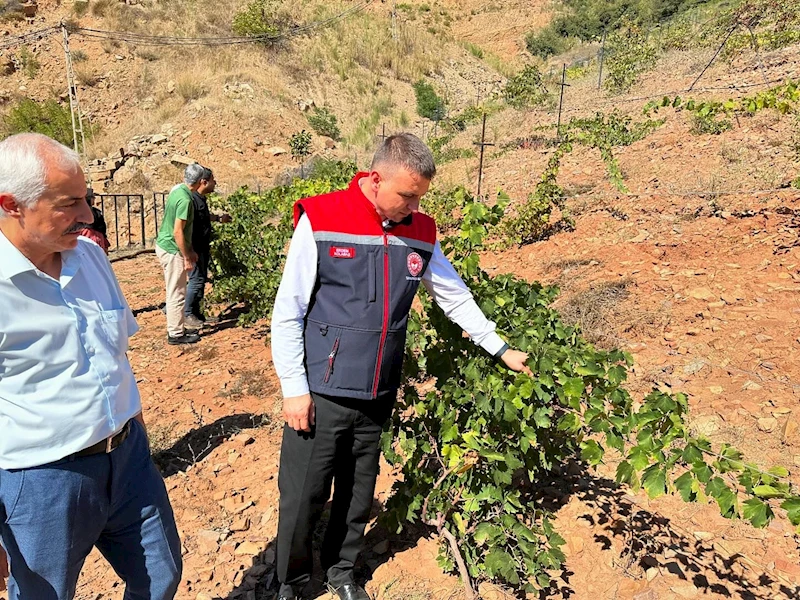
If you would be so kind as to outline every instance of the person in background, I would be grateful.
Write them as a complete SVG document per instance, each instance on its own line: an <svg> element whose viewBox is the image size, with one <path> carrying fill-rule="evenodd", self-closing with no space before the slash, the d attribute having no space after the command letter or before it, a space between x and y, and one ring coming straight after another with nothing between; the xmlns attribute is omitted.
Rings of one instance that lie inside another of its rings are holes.
<svg viewBox="0 0 800 600"><path fill-rule="evenodd" d="M87 190L77 153L42 134L13 135L0 143L0 429L0 583L9 572L9 600L72 600L85 559L96 546L125 583L124 599L173 600L180 581L182 569L181 545L164 482L152 461L136 381L126 354L129 338L139 329L103 250L78 234L95 218L86 200Z"/></svg>
<svg viewBox="0 0 800 600"><path fill-rule="evenodd" d="M198 330L207 321L202 309L202 303L205 293L205 286L208 280L208 271L210 259L210 245L213 238L212 222L228 223L232 220L229 214L218 215L210 211L207 201L206 196L215 190L216 182L211 170L205 167L198 188L192 192L192 199L194 210L194 221L192 229L192 247L197 255L197 262L189 275L184 310L184 322L187 329Z"/></svg>
<svg viewBox="0 0 800 600"><path fill-rule="evenodd" d="M279 472L280 503L277 542L277 574L280 585L278 600L296 600L312 575L312 532L335 483L331 511L320 559L329 585L341 600L369 600L368 594L354 581L354 565L361 551L372 505L380 454L379 443L384 423L390 417L401 382L408 316L418 287L422 283L445 314L468 333L473 341L512 370L529 372L526 353L511 349L495 331L495 325L484 316L466 286L438 246L435 220L419 212L420 200L427 191L436 170L431 150L417 137L406 133L387 138L374 156L370 172L358 173L346 190L298 201L294 207L295 227L272 316L272 358L282 387L284 425Z"/></svg>
<svg viewBox="0 0 800 600"><path fill-rule="evenodd" d="M166 292L166 308L168 344L192 344L198 342L200 337L196 332L188 331L185 324L184 310L187 287L187 274L195 268L198 256L192 246L194 218L194 206L192 194L200 189L202 177L205 172L205 168L196 163L187 166L184 172L184 182L175 186L170 192L166 202L162 224L156 240L156 253L164 273Z"/></svg>
<svg viewBox="0 0 800 600"><path fill-rule="evenodd" d="M91 188L87 190L87 201L94 217L93 221L80 231L80 235L89 238L104 250L107 256L110 247L110 243L107 237L107 227L102 211L94 206L95 198L93 190Z"/></svg>

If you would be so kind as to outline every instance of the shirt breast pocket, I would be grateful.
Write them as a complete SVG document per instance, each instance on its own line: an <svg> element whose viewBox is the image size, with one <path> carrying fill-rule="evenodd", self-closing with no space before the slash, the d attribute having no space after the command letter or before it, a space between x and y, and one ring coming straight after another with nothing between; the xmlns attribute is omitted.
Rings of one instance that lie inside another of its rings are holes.
<svg viewBox="0 0 800 600"><path fill-rule="evenodd" d="M112 354L117 355L124 354L128 349L128 333L126 309L100 310L100 323L105 340Z"/></svg>

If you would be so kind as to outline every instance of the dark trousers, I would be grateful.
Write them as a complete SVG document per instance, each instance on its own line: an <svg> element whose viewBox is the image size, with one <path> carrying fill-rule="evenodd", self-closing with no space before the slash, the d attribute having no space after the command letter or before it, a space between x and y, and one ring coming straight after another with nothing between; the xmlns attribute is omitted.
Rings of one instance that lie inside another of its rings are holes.
<svg viewBox="0 0 800 600"><path fill-rule="evenodd" d="M10 567L9 600L72 600L81 569L92 547L97 547L125 583L124 600L172 600L180 582L182 566L180 541L163 479L151 460L146 434L141 425L134 421L128 438L111 453L62 460L38 467L15 470L0 470L0 540L7 553Z"/></svg>
<svg viewBox="0 0 800 600"><path fill-rule="evenodd" d="M198 253L198 259L196 264L190 273L188 278L186 295L184 307L184 316L188 316L193 315L202 320L203 316L201 308L201 303L204 297L205 287L208 277L208 270L210 254L207 252Z"/></svg>
<svg viewBox="0 0 800 600"><path fill-rule="evenodd" d="M362 549L364 532L371 511L380 455L380 438L384 422L390 417L395 399L367 401L327 397L312 393L316 411L316 423L311 433L299 433L285 425L282 444L279 475L280 507L277 544L277 574L284 594L298 593L310 580L312 572L312 534L334 483L334 492L329 521L321 552L321 562L330 584L335 587L353 582L353 567Z"/></svg>

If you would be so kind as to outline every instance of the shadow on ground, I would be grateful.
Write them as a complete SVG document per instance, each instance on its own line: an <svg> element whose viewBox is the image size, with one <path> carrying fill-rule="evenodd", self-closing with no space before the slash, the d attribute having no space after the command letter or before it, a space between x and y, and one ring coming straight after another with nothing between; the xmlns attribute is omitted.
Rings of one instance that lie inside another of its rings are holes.
<svg viewBox="0 0 800 600"><path fill-rule="evenodd" d="M207 456L223 442L244 430L262 427L269 423L269 416L244 413L227 416L219 419L213 423L199 427L188 432L173 444L170 448L162 450L153 454L153 460L160 470L164 478L183 472L190 466L198 462Z"/></svg>

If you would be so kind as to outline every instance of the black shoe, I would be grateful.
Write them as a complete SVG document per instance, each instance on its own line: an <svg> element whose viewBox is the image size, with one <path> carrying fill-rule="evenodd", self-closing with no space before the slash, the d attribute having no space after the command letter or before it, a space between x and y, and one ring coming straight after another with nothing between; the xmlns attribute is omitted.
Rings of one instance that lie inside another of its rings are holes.
<svg viewBox="0 0 800 600"><path fill-rule="evenodd" d="M340 600L371 600L370 597L363 588L355 584L345 584L337 588L334 588L329 585L330 589L336 594Z"/></svg>
<svg viewBox="0 0 800 600"><path fill-rule="evenodd" d="M168 336L168 343L171 345L175 345L192 344L196 343L200 340L200 336L196 333L185 333L180 336Z"/></svg>

